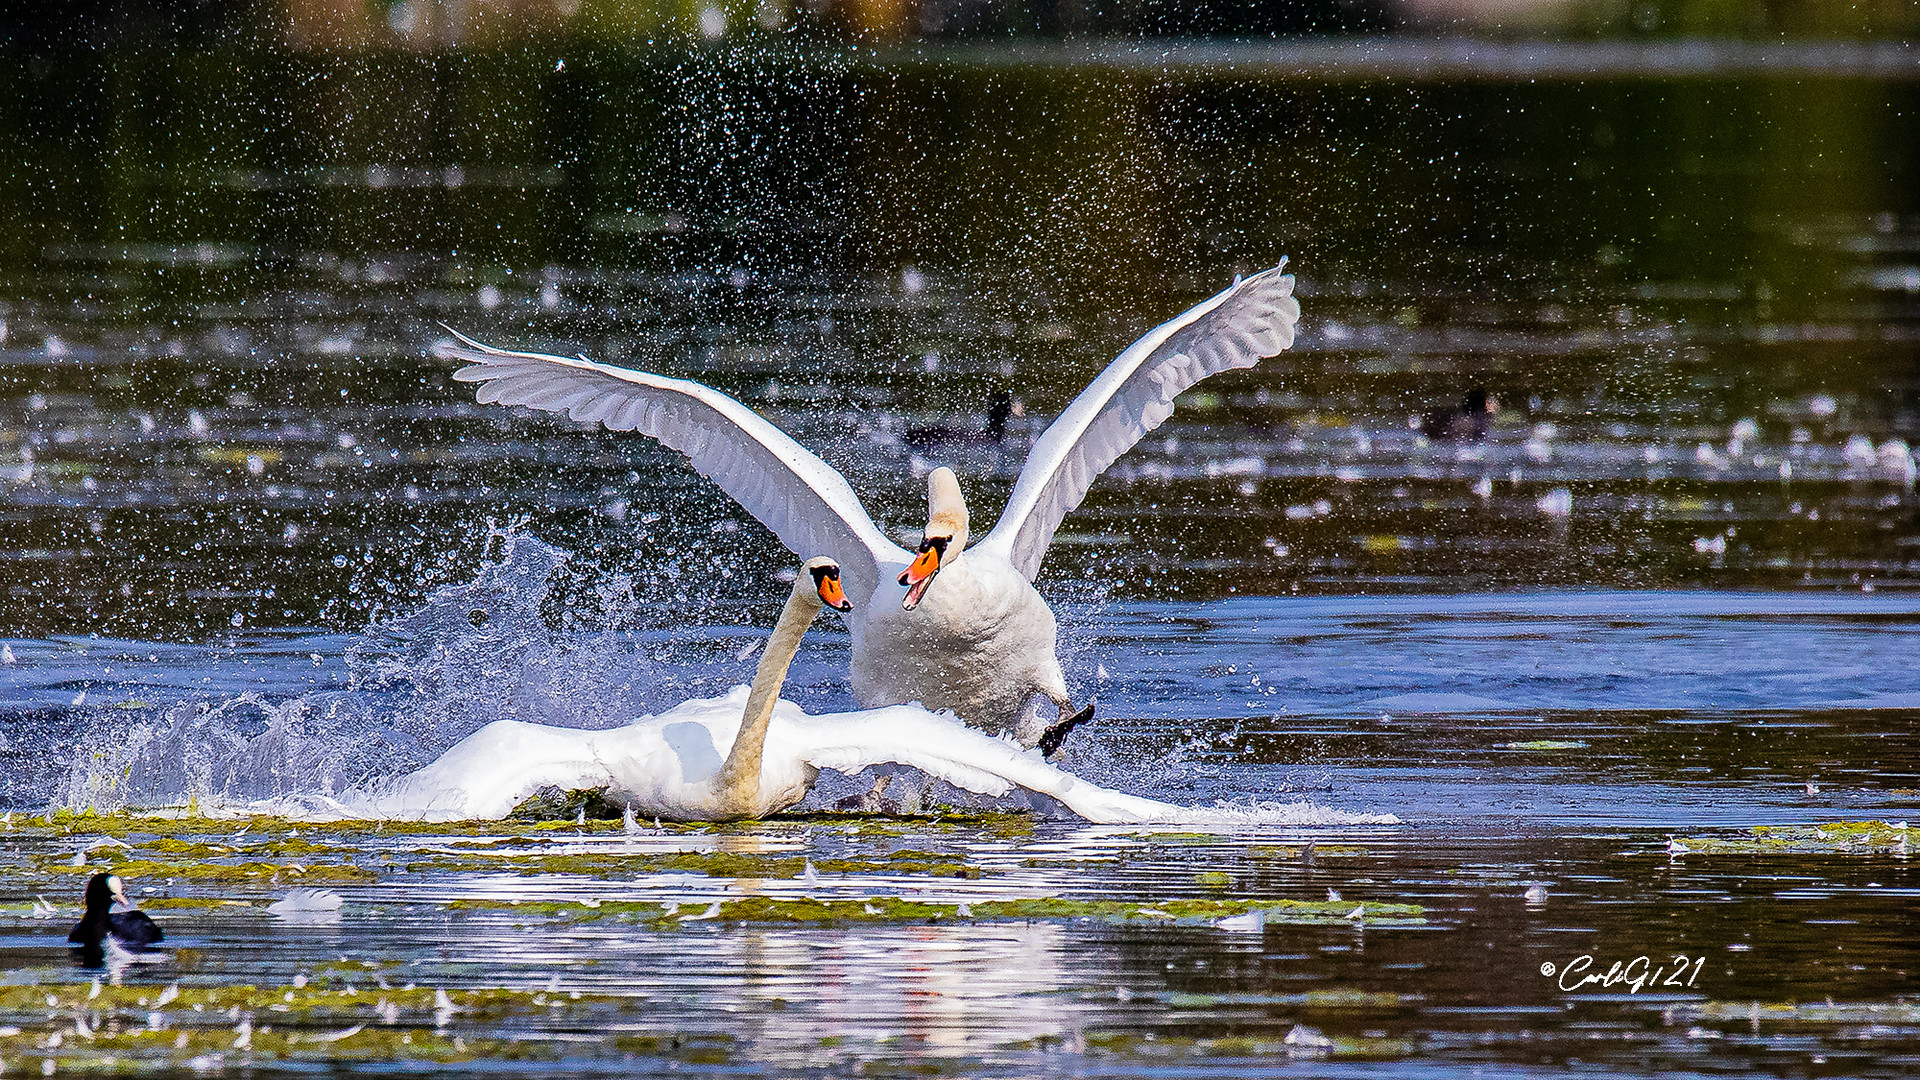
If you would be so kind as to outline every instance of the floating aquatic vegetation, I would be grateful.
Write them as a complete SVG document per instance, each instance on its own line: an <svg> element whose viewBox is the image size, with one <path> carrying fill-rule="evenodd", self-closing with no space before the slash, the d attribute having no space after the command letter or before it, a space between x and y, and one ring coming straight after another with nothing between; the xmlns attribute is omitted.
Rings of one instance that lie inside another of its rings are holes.
<svg viewBox="0 0 1920 1080"><path fill-rule="evenodd" d="M350 854L353 849L330 844L317 843L294 836L272 839L264 836L256 841L225 844L187 841L169 835L139 843L139 848L169 855L208 858L238 855L299 856L329 854Z"/></svg>
<svg viewBox="0 0 1920 1080"><path fill-rule="evenodd" d="M1873 821L1835 822L1812 826L1755 826L1747 837L1687 837L1669 841L1668 851L1673 855L1778 854L1786 853L1905 854L1909 849L1911 832L1906 821L1890 823Z"/></svg>
<svg viewBox="0 0 1920 1080"><path fill-rule="evenodd" d="M779 856L731 852L627 852L609 849L548 854L509 850L487 855L447 854L405 864L407 872L514 872L522 875L561 874L594 875L648 873L686 873L729 878L768 879L802 878L809 859L803 855ZM816 872L851 874L909 874L956 878L979 878L983 870L951 857L923 851L898 851L883 859L812 858Z"/></svg>
<svg viewBox="0 0 1920 1080"><path fill-rule="evenodd" d="M713 1066L730 1062L734 1040L725 1034L639 1031L647 1006L644 998L553 989L382 987L372 971L359 970L360 980L338 971L275 986L128 985L0 986L0 1056L13 1068L49 1075L71 1069L112 1069L135 1065L184 1065L200 1072L265 1062L551 1060L595 1049L609 1056L644 1055ZM481 1028L515 1018L559 1019L571 1029L566 1035L518 1031L510 1038L477 1035ZM584 1048L578 1030L606 1032Z"/></svg>
<svg viewBox="0 0 1920 1080"><path fill-rule="evenodd" d="M21 838L65 834L121 838L160 836L172 838L203 837L209 845L235 844L248 837L285 838L290 844L284 851L295 854L294 842L334 845L358 843L373 837L442 836L526 836L556 834L606 834L622 832L621 820L525 820L428 822L344 819L319 822L275 816L209 816L198 812L159 811L112 813L58 811L53 814L17 819L13 827ZM716 825L663 823L661 830L670 833L699 833L721 829Z"/></svg>
<svg viewBox="0 0 1920 1080"><path fill-rule="evenodd" d="M1411 1040L1377 1036L1328 1035L1318 1029L1297 1024L1283 1034L1257 1035L1183 1036L1127 1029L1098 1029L1085 1032L1083 1037L1089 1053L1099 1056L1165 1058L1216 1057L1259 1058L1402 1058L1414 1053L1415 1045ZM1397 999L1391 1005L1375 1007L1399 1008Z"/></svg>
<svg viewBox="0 0 1920 1080"><path fill-rule="evenodd" d="M1671 1012L1675 1019L1767 1023L1858 1025L1862 1024L1907 1025L1920 1024L1920 1002L1908 1001L1880 1002L1828 1002L1773 1003L1730 1001L1712 1001L1674 1006Z"/></svg>
<svg viewBox="0 0 1920 1080"><path fill-rule="evenodd" d="M590 907L576 902L534 901L521 902L465 899L447 905L455 911L503 911L586 922L614 918L645 923L664 929L691 922L835 925L915 922L1090 921L1114 925L1213 926L1226 919L1258 912L1265 925L1424 925L1424 908L1407 904L1228 899L1168 899L1139 902L1058 898L990 900L958 904L880 897L833 900L753 896L717 900L705 906L604 901Z"/></svg>
<svg viewBox="0 0 1920 1080"><path fill-rule="evenodd" d="M294 834L337 839L371 834L406 835L516 836L574 832L613 833L623 832L622 813L579 821L576 813L560 818L516 818L474 821L412 821L345 819L316 821L271 815L214 816L194 811L156 810L115 812L57 810L50 814L18 818L9 826L23 837L59 833L122 837L138 834L185 836L233 837L238 833L257 836ZM1018 811L955 809L935 813L878 815L870 813L821 811L780 815L765 820L719 823L646 822L648 828L670 833L711 833L717 835L764 832L770 827L837 827L869 836L901 835L930 830L982 830L994 836L1031 836L1036 818ZM1193 833L1195 838L1218 839L1212 834Z"/></svg>
<svg viewBox="0 0 1920 1080"><path fill-rule="evenodd" d="M319 863L302 864L255 861L233 862L177 862L146 859L130 859L111 863L76 864L57 862L42 862L39 869L51 873L63 873L83 877L106 870L129 879L182 879L196 881L262 882L292 879L307 883L325 882L338 883L372 882L378 879L374 872L354 865Z"/></svg>
<svg viewBox="0 0 1920 1080"><path fill-rule="evenodd" d="M1231 993L1211 994L1174 992L1158 995L1145 995L1148 999L1161 1001L1175 1009L1210 1009L1228 1007L1249 1007L1266 1008L1284 1006L1316 1010L1371 1011L1402 1008L1409 999L1397 993L1344 989L1307 991L1298 993Z"/></svg>
<svg viewBox="0 0 1920 1080"><path fill-rule="evenodd" d="M1589 744L1583 741L1544 739L1503 743L1503 749L1542 752L1567 751L1587 748Z"/></svg>

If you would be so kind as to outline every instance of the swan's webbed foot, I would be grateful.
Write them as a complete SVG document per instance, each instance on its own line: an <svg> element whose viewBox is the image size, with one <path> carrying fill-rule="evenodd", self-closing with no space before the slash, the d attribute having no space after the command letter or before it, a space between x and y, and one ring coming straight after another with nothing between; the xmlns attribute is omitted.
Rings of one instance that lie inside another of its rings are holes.
<svg viewBox="0 0 1920 1080"><path fill-rule="evenodd" d="M1036 744L1045 756L1052 757L1061 747L1072 730L1084 723L1090 722L1094 718L1095 706L1091 703L1070 715L1064 715L1044 732Z"/></svg>
<svg viewBox="0 0 1920 1080"><path fill-rule="evenodd" d="M872 787L861 795L849 796L840 799L836 805L836 809L858 811L870 813L895 813L898 807L889 804L884 795L894 777L894 771L890 768L878 770L878 775Z"/></svg>

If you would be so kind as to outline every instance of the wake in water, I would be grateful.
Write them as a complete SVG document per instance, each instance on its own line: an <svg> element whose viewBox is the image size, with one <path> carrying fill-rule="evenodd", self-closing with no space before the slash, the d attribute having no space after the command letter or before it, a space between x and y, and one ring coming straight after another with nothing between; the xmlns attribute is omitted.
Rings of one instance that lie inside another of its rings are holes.
<svg viewBox="0 0 1920 1080"><path fill-rule="evenodd" d="M276 700L253 693L178 705L151 719L101 723L79 742L69 773L50 799L55 807L104 811L193 805L204 813L279 813L302 817L445 817L452 812L446 782L436 790L405 783L467 737L502 719L542 726L555 745L627 725L672 705L739 708L723 690L751 657L751 642L723 664L678 662L691 648L713 650L711 631L684 630L677 636L635 628L633 590L618 578L602 582L591 612L552 617L568 553L510 528L497 533L498 553L470 582L438 588L415 613L374 626L347 650L348 686ZM1098 784L1137 786L1155 774L1178 785L1183 753L1146 760L1126 747L1085 739L1072 755L1079 791L1110 795L1125 810L1081 809L1093 821L1235 825L1386 824L1394 817L1337 812L1308 802L1188 807L1107 791ZM1065 812L1056 800L1006 783L938 784L934 800L955 806L1028 808L1047 813ZM825 808L871 783L858 769L851 779L828 772L799 810ZM817 701L820 686L844 681L844 664L816 657L799 664L796 688ZM491 801L459 800L463 816L499 816L512 807ZM1065 775L1035 757L1036 786L1044 789ZM785 702L781 713L797 724L811 718ZM553 623L598 625L598 630L555 631ZM583 604L576 589L562 603Z"/></svg>

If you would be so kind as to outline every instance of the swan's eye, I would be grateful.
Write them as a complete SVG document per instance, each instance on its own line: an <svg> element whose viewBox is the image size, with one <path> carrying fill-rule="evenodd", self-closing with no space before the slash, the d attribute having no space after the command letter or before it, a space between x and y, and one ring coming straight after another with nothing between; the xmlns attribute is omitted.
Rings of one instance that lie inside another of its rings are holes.
<svg viewBox="0 0 1920 1080"><path fill-rule="evenodd" d="M933 550L943 557L951 540L950 536L926 537L916 551L923 554L929 550Z"/></svg>

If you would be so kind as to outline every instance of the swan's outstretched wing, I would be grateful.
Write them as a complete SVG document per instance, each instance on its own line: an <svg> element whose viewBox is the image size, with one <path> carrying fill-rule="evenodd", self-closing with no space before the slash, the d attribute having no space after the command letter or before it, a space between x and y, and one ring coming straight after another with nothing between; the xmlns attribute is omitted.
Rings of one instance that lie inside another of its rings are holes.
<svg viewBox="0 0 1920 1080"><path fill-rule="evenodd" d="M577 421L597 422L614 431L639 431L686 455L698 471L711 478L801 558L829 554L840 562L848 596L864 605L879 582L879 563L909 561L913 556L887 538L872 521L846 480L834 469L735 398L700 384L576 358L500 350L454 333L460 343L439 345L435 354L469 362L453 374L458 381L478 383L477 400L565 413Z"/></svg>
<svg viewBox="0 0 1920 1080"><path fill-rule="evenodd" d="M1180 820L1192 812L1180 807L1107 789L1076 777L1046 762L1039 753L968 728L950 716L935 715L915 706L898 706L852 713L812 716L783 710L769 731L768 753L792 754L813 766L852 774L873 765L892 763L912 767L965 790L987 795L1003 795L1016 786L1051 797L1078 815L1096 824L1127 824Z"/></svg>
<svg viewBox="0 0 1920 1080"><path fill-rule="evenodd" d="M1001 517L981 546L1005 555L1029 580L1034 579L1061 519L1079 504L1097 476L1171 414L1176 397L1201 380L1225 370L1248 367L1291 346L1300 309L1283 259L1278 266L1243 280L1158 327L1131 345L1048 427L1032 449Z"/></svg>
<svg viewBox="0 0 1920 1080"><path fill-rule="evenodd" d="M595 749L595 732L504 720L493 722L455 745L431 764L383 787L367 792L350 792L340 800L340 808L351 816L413 820L464 820L504 818L525 799L550 786L569 791L609 786L615 779Z"/></svg>

